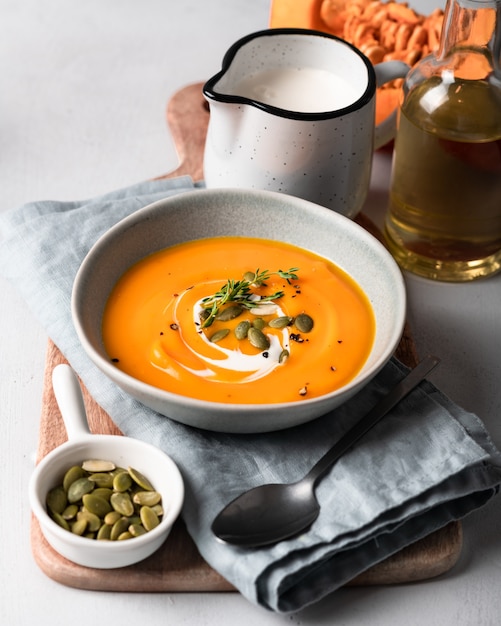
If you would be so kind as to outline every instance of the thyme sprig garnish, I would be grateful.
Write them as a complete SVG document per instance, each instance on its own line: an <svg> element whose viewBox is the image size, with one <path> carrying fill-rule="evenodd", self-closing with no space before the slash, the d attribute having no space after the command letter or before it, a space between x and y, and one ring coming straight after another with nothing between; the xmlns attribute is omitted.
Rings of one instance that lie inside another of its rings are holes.
<svg viewBox="0 0 501 626"><path fill-rule="evenodd" d="M254 273L250 272L246 272L242 280L229 279L216 293L203 299L202 304L203 308L210 313L204 320L202 325L203 329L209 327L213 322L223 306L230 302L236 303L247 309L255 308L278 299L284 295L284 291L278 291L269 295L262 295L256 300L255 293L251 290L253 286L257 287L266 286L266 282L272 275L277 275L284 279L290 284L290 281L299 279L296 273L299 268L291 268L287 271L279 270L275 272L271 272L267 269L262 271L258 268Z"/></svg>

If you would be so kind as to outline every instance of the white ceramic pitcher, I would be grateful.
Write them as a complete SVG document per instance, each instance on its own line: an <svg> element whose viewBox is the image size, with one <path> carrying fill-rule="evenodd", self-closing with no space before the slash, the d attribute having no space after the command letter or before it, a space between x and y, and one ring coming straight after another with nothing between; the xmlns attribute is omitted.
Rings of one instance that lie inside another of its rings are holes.
<svg viewBox="0 0 501 626"><path fill-rule="evenodd" d="M396 78L405 76L410 67L400 62L386 62L373 67L369 60L354 46L332 35L305 29L269 29L248 35L231 46L224 57L221 70L204 84L203 93L210 105L210 118L204 157L204 176L207 187L253 188L282 192L309 200L352 218L359 212L365 200L369 186L373 151L393 138L395 131L394 115L375 127L375 103L376 87Z"/></svg>

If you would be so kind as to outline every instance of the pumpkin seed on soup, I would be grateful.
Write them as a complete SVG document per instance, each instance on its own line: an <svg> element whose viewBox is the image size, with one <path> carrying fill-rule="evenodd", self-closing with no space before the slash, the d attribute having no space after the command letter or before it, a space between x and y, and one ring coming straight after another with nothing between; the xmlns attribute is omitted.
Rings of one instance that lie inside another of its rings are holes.
<svg viewBox="0 0 501 626"><path fill-rule="evenodd" d="M267 350L270 346L270 342L268 338L259 328L251 327L248 332L248 337L249 341L252 345L260 350Z"/></svg>
<svg viewBox="0 0 501 626"><path fill-rule="evenodd" d="M252 323L252 327L258 329L258 330L262 330L266 325L266 321L261 317L257 317Z"/></svg>
<svg viewBox="0 0 501 626"><path fill-rule="evenodd" d="M216 320L221 321L229 321L241 315L244 309L241 305L230 305L220 311L215 317Z"/></svg>
<svg viewBox="0 0 501 626"><path fill-rule="evenodd" d="M220 341L226 337L229 333L229 329L220 329L212 334L210 337L210 341L214 343L216 343Z"/></svg>
<svg viewBox="0 0 501 626"><path fill-rule="evenodd" d="M300 332L309 333L312 329L314 324L313 320L307 313L302 313L295 317L294 324Z"/></svg>
<svg viewBox="0 0 501 626"><path fill-rule="evenodd" d="M278 359L279 363L285 363L285 362L289 357L290 355L288 350L287 349L283 349L280 354Z"/></svg>
<svg viewBox="0 0 501 626"><path fill-rule="evenodd" d="M293 318L289 316L282 316L274 318L267 324L272 328L281 329L282 329L291 324Z"/></svg>
<svg viewBox="0 0 501 626"><path fill-rule="evenodd" d="M243 320L235 327L234 332L235 335L238 340L242 340L246 338L250 327L251 325L249 321L247 320Z"/></svg>

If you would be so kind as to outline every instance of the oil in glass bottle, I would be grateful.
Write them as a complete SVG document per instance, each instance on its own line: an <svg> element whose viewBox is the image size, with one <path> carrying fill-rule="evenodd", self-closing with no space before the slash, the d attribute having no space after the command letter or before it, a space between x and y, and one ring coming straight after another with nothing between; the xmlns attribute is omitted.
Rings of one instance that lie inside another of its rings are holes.
<svg viewBox="0 0 501 626"><path fill-rule="evenodd" d="M461 282L487 276L501 270L501 0L447 0L439 50L421 61L409 74L405 82L393 159L390 193L390 204L385 223L385 237L390 250L401 267L416 274L437 280Z"/></svg>

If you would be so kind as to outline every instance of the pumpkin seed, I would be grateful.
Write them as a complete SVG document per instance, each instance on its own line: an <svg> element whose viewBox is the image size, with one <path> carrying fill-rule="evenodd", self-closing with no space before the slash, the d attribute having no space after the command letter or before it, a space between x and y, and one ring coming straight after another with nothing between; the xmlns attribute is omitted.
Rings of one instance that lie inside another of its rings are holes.
<svg viewBox="0 0 501 626"><path fill-rule="evenodd" d="M68 501L66 492L62 486L57 486L49 491L46 498L46 504L50 511L55 514L62 514L67 507Z"/></svg>
<svg viewBox="0 0 501 626"><path fill-rule="evenodd" d="M237 305L232 305L228 306L222 310L216 315L215 319L221 321L229 321L241 315L244 309L241 305L235 304Z"/></svg>
<svg viewBox="0 0 501 626"><path fill-rule="evenodd" d="M129 466L128 471L132 478L143 490L148 491L152 491L155 489L151 483L142 473L135 469Z"/></svg>
<svg viewBox="0 0 501 626"><path fill-rule="evenodd" d="M112 508L109 502L103 498L97 496L92 493L88 493L83 496L82 501L85 508L91 513L101 518L103 518L106 514L112 510ZM110 500L112 503L113 499L113 495Z"/></svg>
<svg viewBox="0 0 501 626"><path fill-rule="evenodd" d="M235 335L238 340L242 340L246 338L250 327L250 322L247 320L243 320L238 324L234 330Z"/></svg>
<svg viewBox="0 0 501 626"><path fill-rule="evenodd" d="M110 534L110 538L112 541L116 541L120 535L128 530L129 521L126 517L122 517L112 526Z"/></svg>
<svg viewBox="0 0 501 626"><path fill-rule="evenodd" d="M140 524L131 524L128 529L130 533L133 537L137 537L147 533L146 529Z"/></svg>
<svg viewBox="0 0 501 626"><path fill-rule="evenodd" d="M209 339L211 342L216 343L220 341L226 337L229 333L229 329L220 329L211 335Z"/></svg>
<svg viewBox="0 0 501 626"><path fill-rule="evenodd" d="M157 504L157 505L152 506L153 511L157 514L158 517L162 517L164 514L164 510L161 504Z"/></svg>
<svg viewBox="0 0 501 626"><path fill-rule="evenodd" d="M112 526L108 524L104 523L100 528L97 533L97 537L96 535L97 540L107 540L111 539L111 534Z"/></svg>
<svg viewBox="0 0 501 626"><path fill-rule="evenodd" d="M88 510L78 511L77 520L83 519L87 521L87 531L94 532L98 531L102 524L100 517L94 513L93 513Z"/></svg>
<svg viewBox="0 0 501 626"><path fill-rule="evenodd" d="M141 521L145 529L149 531L156 527L159 523L159 519L158 517L151 507L147 506L142 506L140 510L140 515Z"/></svg>
<svg viewBox="0 0 501 626"><path fill-rule="evenodd" d="M130 497L128 493L122 493L118 492L111 495L110 501L111 505L115 511L118 511L121 515L126 516L131 516L134 512L134 506Z"/></svg>
<svg viewBox="0 0 501 626"><path fill-rule="evenodd" d="M85 533L88 524L87 520L83 519L79 519L77 520L71 524L71 532L74 534L81 536Z"/></svg>
<svg viewBox="0 0 501 626"><path fill-rule="evenodd" d="M117 511L113 510L114 511L111 511L105 515L104 520L105 524L107 524L111 526L123 516Z"/></svg>
<svg viewBox="0 0 501 626"><path fill-rule="evenodd" d="M132 483L132 479L127 471L123 471L114 476L113 481L113 490L120 492L124 492L131 488Z"/></svg>
<svg viewBox="0 0 501 626"><path fill-rule="evenodd" d="M63 518L61 514L57 513L53 513L52 518L56 523L64 529L69 531L71 530L69 525L67 521Z"/></svg>
<svg viewBox="0 0 501 626"><path fill-rule="evenodd" d="M97 496L109 501L113 491L112 489L105 487L98 487L94 489L92 493Z"/></svg>
<svg viewBox="0 0 501 626"><path fill-rule="evenodd" d="M271 315L277 312L278 306L272 303L262 304L256 307L250 308L250 313L257 315Z"/></svg>
<svg viewBox="0 0 501 626"><path fill-rule="evenodd" d="M283 349L280 354L278 360L278 361L280 364L285 362L289 357L289 352L287 349Z"/></svg>
<svg viewBox="0 0 501 626"><path fill-rule="evenodd" d="M133 537L131 533L127 530L119 535L117 539L119 541L130 539Z"/></svg>
<svg viewBox="0 0 501 626"><path fill-rule="evenodd" d="M270 320L268 325L272 328L280 329L284 328L292 323L292 317L288 316L281 316Z"/></svg>
<svg viewBox="0 0 501 626"><path fill-rule="evenodd" d="M78 512L78 506L75 504L70 504L72 505L68 505L62 513L62 517L66 520L70 520L76 517L76 516Z"/></svg>
<svg viewBox="0 0 501 626"><path fill-rule="evenodd" d="M205 322L209 317L210 316L210 312L209 309L202 309L199 313L199 319L201 323Z"/></svg>
<svg viewBox="0 0 501 626"><path fill-rule="evenodd" d="M80 478L85 477L85 472L81 466L73 466L67 470L64 476L63 481L63 487L67 493L71 484Z"/></svg>
<svg viewBox="0 0 501 626"><path fill-rule="evenodd" d="M248 282L252 284L254 284L255 274L254 272L250 271L246 271L243 275L243 279Z"/></svg>
<svg viewBox="0 0 501 626"><path fill-rule="evenodd" d="M109 472L115 469L115 464L111 461L96 459L90 459L82 462L82 469L91 473L105 472Z"/></svg>
<svg viewBox="0 0 501 626"><path fill-rule="evenodd" d="M97 472L99 473L94 473L89 476L89 480L93 481L98 487L113 488L113 476L106 472Z"/></svg>
<svg viewBox="0 0 501 626"><path fill-rule="evenodd" d="M161 499L160 493L153 491L141 491L136 493L135 493L132 499L135 504L142 505L147 505L151 507L159 503Z"/></svg>
<svg viewBox="0 0 501 626"><path fill-rule="evenodd" d="M300 332L309 333L312 329L314 325L314 321L309 315L305 313L300 313L295 319L294 323L296 327Z"/></svg>
<svg viewBox="0 0 501 626"><path fill-rule="evenodd" d="M82 499L83 495L90 493L95 487L95 483L86 477L83 477L78 479L70 485L67 494L69 503L74 503L78 502Z"/></svg>
<svg viewBox="0 0 501 626"><path fill-rule="evenodd" d="M257 330L262 330L266 325L266 321L261 317L259 317L252 321L252 327L259 329Z"/></svg>
<svg viewBox="0 0 501 626"><path fill-rule="evenodd" d="M248 333L248 338L251 344L252 345L260 350L267 350L270 346L270 342L267 336L260 330L251 326Z"/></svg>

